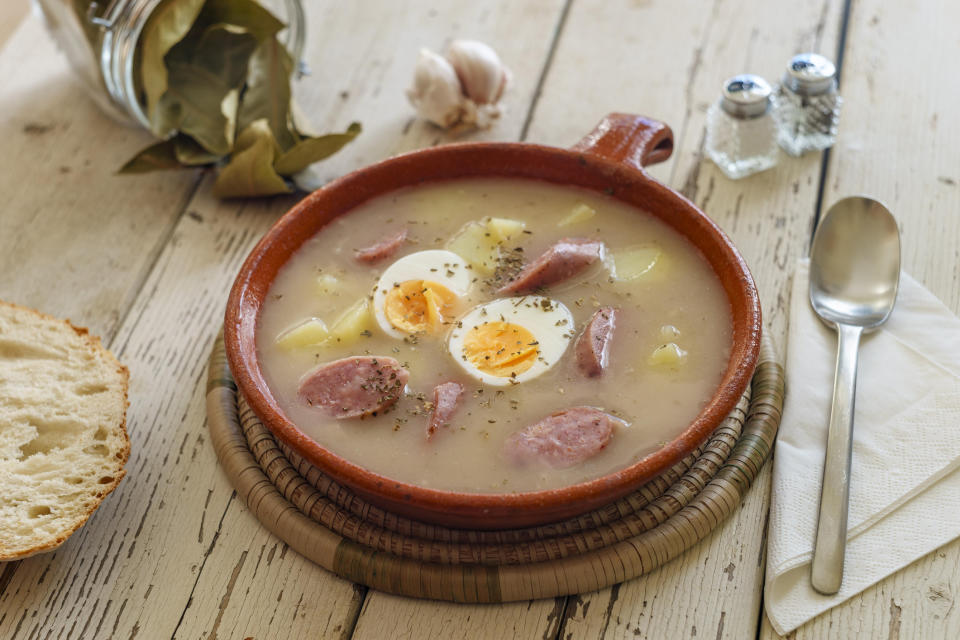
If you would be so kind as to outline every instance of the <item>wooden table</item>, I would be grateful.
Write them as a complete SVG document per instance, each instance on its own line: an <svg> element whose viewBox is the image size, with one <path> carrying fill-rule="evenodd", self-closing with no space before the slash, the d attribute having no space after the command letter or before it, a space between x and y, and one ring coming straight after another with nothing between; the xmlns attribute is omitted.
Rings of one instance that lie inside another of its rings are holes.
<svg viewBox="0 0 960 640"><path fill-rule="evenodd" d="M211 343L220 325L227 290L248 249L295 198L221 203L211 196L211 174L200 171L118 178L113 172L150 138L142 131L111 123L85 96L37 20L29 17L10 37L0 55L0 297L67 317L101 335L132 372L129 426L133 449L128 476L83 529L55 552L4 566L0 578L0 638L279 638L320 637L365 638L488 637L769 638L775 635L761 610L771 465L766 467L737 514L701 543L657 572L602 591L564 598L491 606L468 606L398 598L346 582L301 558L262 528L232 491L206 438L203 379ZM442 132L414 120L404 96L419 46L440 49L450 37L474 37L491 43L515 72L505 120L467 139L526 140L563 146L573 144L608 111L636 112L665 120L677 133L674 156L651 172L696 202L732 236L749 261L762 293L766 329L783 345L787 327L787 288L796 259L807 251L812 228L824 206L849 193L867 193L883 199L901 220L905 267L957 312L960 308L960 87L953 62L960 57L960 6L948 0L914 3L873 0L811 2L622 0L537 0L521 2L369 2L308 2L310 34L306 57L314 73L298 87L301 102L321 128L341 129L354 118L364 122L364 135L320 169L329 179L398 152L447 141ZM778 168L742 181L728 181L703 155L705 113L725 77L747 70L775 80L791 55L811 49L839 60L845 104L839 142L829 155L782 156ZM796 631L795 638L960 638L960 614L952 612L960 586L960 541L954 541Z"/></svg>

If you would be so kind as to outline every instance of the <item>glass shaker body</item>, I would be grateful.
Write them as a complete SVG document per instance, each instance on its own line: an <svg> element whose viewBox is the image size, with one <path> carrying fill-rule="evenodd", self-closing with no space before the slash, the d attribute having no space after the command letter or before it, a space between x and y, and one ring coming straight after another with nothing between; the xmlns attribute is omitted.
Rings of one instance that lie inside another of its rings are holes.
<svg viewBox="0 0 960 640"><path fill-rule="evenodd" d="M707 116L707 133L704 147L709 158L731 179L738 179L776 166L779 151L777 145L777 128L770 111L770 86L760 77L746 74L731 78L725 83L722 97L709 108Z"/></svg>
<svg viewBox="0 0 960 640"><path fill-rule="evenodd" d="M785 75L774 96L774 114L778 127L778 143L789 154L799 156L808 151L818 151L831 147L836 139L842 99L839 97L834 64L822 56L808 53L795 56L788 65Z"/></svg>

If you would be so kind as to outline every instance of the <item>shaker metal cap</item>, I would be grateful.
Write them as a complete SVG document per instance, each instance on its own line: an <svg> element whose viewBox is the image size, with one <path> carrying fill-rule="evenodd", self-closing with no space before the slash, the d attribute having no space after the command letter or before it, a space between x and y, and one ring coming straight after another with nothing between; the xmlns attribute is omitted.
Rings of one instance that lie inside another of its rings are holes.
<svg viewBox="0 0 960 640"><path fill-rule="evenodd" d="M820 94L830 90L833 85L836 72L835 65L828 59L816 53L802 53L793 57L788 64L783 79L783 84L794 93L809 96Z"/></svg>
<svg viewBox="0 0 960 640"><path fill-rule="evenodd" d="M722 109L730 115L740 119L756 117L764 114L769 106L771 87L762 77L751 74L740 74L725 81L722 92L721 105Z"/></svg>

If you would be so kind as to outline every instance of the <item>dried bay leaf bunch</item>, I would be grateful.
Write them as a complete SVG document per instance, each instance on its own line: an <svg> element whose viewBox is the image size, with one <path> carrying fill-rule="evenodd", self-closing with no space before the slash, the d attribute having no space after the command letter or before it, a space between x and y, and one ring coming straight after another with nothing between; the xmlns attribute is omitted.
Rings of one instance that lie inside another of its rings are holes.
<svg viewBox="0 0 960 640"><path fill-rule="evenodd" d="M255 0L164 0L152 14L139 41L139 72L142 100L153 133L163 140L141 151L120 169L120 174L211 165L219 168L213 191L218 197L252 197L292 192L290 177L310 165L335 153L362 131L359 123L352 123L345 132L319 136L309 135L296 123L290 81L297 64L277 36L286 25Z"/></svg>
<svg viewBox="0 0 960 640"><path fill-rule="evenodd" d="M413 85L407 91L408 98L421 117L443 128L456 131L474 128L489 128L502 112L499 101L511 80L511 73L493 49L484 43L473 40L455 40L449 46L444 57L426 49L421 49L419 58L415 67Z"/></svg>

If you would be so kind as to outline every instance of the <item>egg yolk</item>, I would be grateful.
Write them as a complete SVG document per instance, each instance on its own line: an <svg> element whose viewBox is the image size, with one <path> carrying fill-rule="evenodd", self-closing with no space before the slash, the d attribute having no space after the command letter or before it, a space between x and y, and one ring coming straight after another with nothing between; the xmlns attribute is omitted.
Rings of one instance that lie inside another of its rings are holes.
<svg viewBox="0 0 960 640"><path fill-rule="evenodd" d="M433 282L421 280L410 280L393 287L387 294L384 301L384 314L391 324L398 329L411 333L424 332L435 332L442 328L444 320L457 300L457 296L444 286Z"/></svg>
<svg viewBox="0 0 960 640"><path fill-rule="evenodd" d="M498 377L510 377L525 372L533 366L539 354L538 343L531 332L522 326L502 321L495 321L472 327L464 337L463 352L469 361L481 372Z"/></svg>

